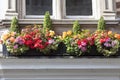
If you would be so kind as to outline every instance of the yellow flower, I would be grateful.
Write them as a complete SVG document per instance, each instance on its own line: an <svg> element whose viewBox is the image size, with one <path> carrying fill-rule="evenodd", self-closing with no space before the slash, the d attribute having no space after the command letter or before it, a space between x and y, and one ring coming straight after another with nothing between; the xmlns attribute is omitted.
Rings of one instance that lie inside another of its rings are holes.
<svg viewBox="0 0 120 80"><path fill-rule="evenodd" d="M49 34L52 38L55 34L55 32L51 30L49 31L50 33Z"/></svg>
<svg viewBox="0 0 120 80"><path fill-rule="evenodd" d="M17 32L12 32L11 31L10 36L13 36L14 37L16 33Z"/></svg>
<svg viewBox="0 0 120 80"><path fill-rule="evenodd" d="M61 39L62 41L62 36L58 36L60 40Z"/></svg>
<svg viewBox="0 0 120 80"><path fill-rule="evenodd" d="M80 38L81 36L82 35L78 34L77 37Z"/></svg>
<svg viewBox="0 0 120 80"><path fill-rule="evenodd" d="M63 36L62 34L63 39L67 36L67 32L63 32Z"/></svg>
<svg viewBox="0 0 120 80"><path fill-rule="evenodd" d="M70 35L68 36L72 35L72 31L70 29L68 32L67 30L67 35Z"/></svg>
<svg viewBox="0 0 120 80"><path fill-rule="evenodd" d="M2 38L5 42L10 36L10 34L8 33L3 35L2 34Z"/></svg>

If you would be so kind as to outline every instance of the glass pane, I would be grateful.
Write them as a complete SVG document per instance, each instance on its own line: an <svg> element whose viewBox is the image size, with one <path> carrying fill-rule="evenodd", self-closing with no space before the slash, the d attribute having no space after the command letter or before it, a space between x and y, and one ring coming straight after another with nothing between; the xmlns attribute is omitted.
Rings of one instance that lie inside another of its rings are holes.
<svg viewBox="0 0 120 80"><path fill-rule="evenodd" d="M29 15L44 15L46 11L49 11L52 16L52 0L26 0L26 14Z"/></svg>
<svg viewBox="0 0 120 80"><path fill-rule="evenodd" d="M70 15L68 16L72 15L70 16L77 15L84 15L82 16L87 15L92 15L92 0L66 0L66 15Z"/></svg>

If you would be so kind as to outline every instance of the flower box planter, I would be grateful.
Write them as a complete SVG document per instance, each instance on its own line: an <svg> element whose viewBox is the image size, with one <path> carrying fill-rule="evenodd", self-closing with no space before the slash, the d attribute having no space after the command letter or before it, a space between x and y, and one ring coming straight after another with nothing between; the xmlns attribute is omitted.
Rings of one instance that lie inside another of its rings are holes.
<svg viewBox="0 0 120 80"><path fill-rule="evenodd" d="M39 53L35 50L30 50L26 53L21 54L19 55L15 55L7 51L6 47L7 46L3 45L3 56L7 57L12 56L18 56L16 57L21 56L40 56L42 54L40 53Z"/></svg>
<svg viewBox="0 0 120 80"><path fill-rule="evenodd" d="M60 50L60 48L57 50L56 51L52 50L51 49L50 53L47 53L45 54L41 52L36 50L37 49L31 49L26 52L19 55L11 54L13 53L8 52L6 47L7 46L3 45L3 56L6 57L13 57L11 56L18 57L42 57L40 56L45 57L59 57L68 56L68 54L62 54L66 51L63 51L62 47Z"/></svg>
<svg viewBox="0 0 120 80"><path fill-rule="evenodd" d="M3 56L6 57L14 57L12 56L17 57L25 57L29 58L34 57L40 57L55 58L57 57L62 58L74 58L72 57L77 58L119 58L120 56L120 48L116 55L111 56L107 57L103 56L102 54L98 53L95 47L92 49L91 49L90 53L85 53L80 56L72 55L70 55L66 53L66 49L64 45L62 44L60 45L59 46L58 50L54 51L50 50L52 51L49 53L44 54L40 52L35 50L35 49L28 50L27 52L20 55L15 55L8 52L5 45L3 45Z"/></svg>

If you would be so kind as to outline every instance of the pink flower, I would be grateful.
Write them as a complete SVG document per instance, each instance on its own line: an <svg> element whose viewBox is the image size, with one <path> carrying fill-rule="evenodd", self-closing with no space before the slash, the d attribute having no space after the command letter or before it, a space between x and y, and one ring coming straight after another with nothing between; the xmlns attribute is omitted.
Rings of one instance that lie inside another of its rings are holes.
<svg viewBox="0 0 120 80"><path fill-rule="evenodd" d="M80 45L78 45L78 48L81 49L83 47Z"/></svg>
<svg viewBox="0 0 120 80"><path fill-rule="evenodd" d="M17 49L18 47L17 43L14 47L14 49Z"/></svg>
<svg viewBox="0 0 120 80"><path fill-rule="evenodd" d="M20 44L21 45L25 44L24 43L24 42L21 36L18 36L15 40L15 42Z"/></svg>
<svg viewBox="0 0 120 80"><path fill-rule="evenodd" d="M85 42L81 42L82 47L83 46L86 46L88 44Z"/></svg>
<svg viewBox="0 0 120 80"><path fill-rule="evenodd" d="M86 52L87 49L85 47L81 47L81 50L82 52Z"/></svg>

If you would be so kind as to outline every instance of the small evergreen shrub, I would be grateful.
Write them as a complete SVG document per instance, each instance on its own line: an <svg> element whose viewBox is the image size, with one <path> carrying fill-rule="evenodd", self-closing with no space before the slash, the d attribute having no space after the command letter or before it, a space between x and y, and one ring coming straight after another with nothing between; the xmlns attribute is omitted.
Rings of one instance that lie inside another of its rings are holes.
<svg viewBox="0 0 120 80"><path fill-rule="evenodd" d="M78 21L75 21L73 25L73 29L72 30L74 35L75 33L75 35L80 33L81 31L81 27Z"/></svg>
<svg viewBox="0 0 120 80"><path fill-rule="evenodd" d="M98 22L97 30L105 30L105 21L103 17L101 17Z"/></svg>
<svg viewBox="0 0 120 80"><path fill-rule="evenodd" d="M49 11L48 10L45 14L43 26L43 30L44 34L48 29L48 31L52 29L52 20L51 20Z"/></svg>
<svg viewBox="0 0 120 80"><path fill-rule="evenodd" d="M18 21L16 17L14 17L11 22L10 31L13 32L19 33L20 31L19 30Z"/></svg>

